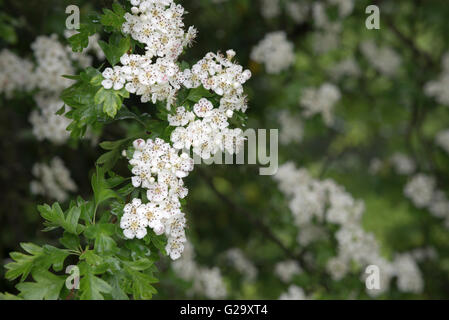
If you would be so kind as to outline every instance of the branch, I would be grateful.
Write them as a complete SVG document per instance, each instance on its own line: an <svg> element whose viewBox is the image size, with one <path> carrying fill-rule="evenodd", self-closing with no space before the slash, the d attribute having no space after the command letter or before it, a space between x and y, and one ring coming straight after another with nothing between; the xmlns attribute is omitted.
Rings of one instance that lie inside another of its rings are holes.
<svg viewBox="0 0 449 320"><path fill-rule="evenodd" d="M241 207L235 203L218 190L213 183L210 177L206 174L204 170L198 168L198 171L203 179L208 185L215 195L224 203L234 211L238 212L246 217L251 223L262 231L264 235L274 243L288 256L293 259L298 259L299 257L297 256L283 244L281 240L273 234L269 227L268 227L259 219L251 212Z"/></svg>

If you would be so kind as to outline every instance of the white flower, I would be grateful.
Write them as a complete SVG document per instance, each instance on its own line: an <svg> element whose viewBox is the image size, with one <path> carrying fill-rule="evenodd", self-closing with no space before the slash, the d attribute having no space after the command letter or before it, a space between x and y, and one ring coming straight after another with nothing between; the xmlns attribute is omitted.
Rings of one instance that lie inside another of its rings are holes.
<svg viewBox="0 0 449 320"><path fill-rule="evenodd" d="M207 117L210 115L213 108L213 107L212 103L208 100L204 98L201 98L198 103L194 105L193 109L195 113L198 117L203 118Z"/></svg>
<svg viewBox="0 0 449 320"><path fill-rule="evenodd" d="M138 210L142 204L141 200L137 198L134 198L131 203L126 204L124 208L124 214L127 215L138 215Z"/></svg>
<svg viewBox="0 0 449 320"><path fill-rule="evenodd" d="M63 162L60 158L56 157L51 160L50 165L43 163L37 163L33 166L32 171L33 176L37 179L30 183L31 192L34 194L42 195L56 200L62 202L67 200L69 196L69 192L73 192L77 191L77 187L74 181L71 179L69 170L65 166Z"/></svg>
<svg viewBox="0 0 449 320"><path fill-rule="evenodd" d="M328 260L326 268L328 272L331 276L333 280L338 281L342 279L347 273L349 270L349 262L344 260L340 257L334 257Z"/></svg>
<svg viewBox="0 0 449 320"><path fill-rule="evenodd" d="M184 244L182 244L186 241L185 237L177 238L169 237L168 240L165 250L172 260L176 260L180 258L182 253L184 249Z"/></svg>
<svg viewBox="0 0 449 320"><path fill-rule="evenodd" d="M124 230L123 232L126 238L131 239L136 238L141 239L145 237L147 233L146 224L146 220L141 215L137 214L124 214L121 219L120 223L120 227Z"/></svg>
<svg viewBox="0 0 449 320"><path fill-rule="evenodd" d="M191 290L186 293L189 295L198 294L210 299L221 299L227 296L227 290L220 271L218 268L209 268L199 265L195 260L195 253L193 247L190 242L183 242L184 250L182 257L172 263L172 268L178 277L186 281L191 281L193 285Z"/></svg>
<svg viewBox="0 0 449 320"><path fill-rule="evenodd" d="M279 300L307 300L307 298L303 289L302 288L295 285L291 285L288 289L288 291L282 294L279 298Z"/></svg>
<svg viewBox="0 0 449 320"><path fill-rule="evenodd" d="M284 110L280 112L278 117L278 121L280 125L280 130L279 134L280 142L283 144L295 143L299 143L302 141L304 132L303 123L299 117L294 115L288 111Z"/></svg>
<svg viewBox="0 0 449 320"><path fill-rule="evenodd" d="M119 90L123 88L126 81L123 73L121 67L115 65L114 69L110 68L106 68L103 72L102 74L104 78L102 82L102 84L105 89L109 89L113 88L115 90Z"/></svg>
<svg viewBox="0 0 449 320"><path fill-rule="evenodd" d="M368 290L368 294L375 296L387 290L390 284L390 279L399 272L395 263L388 262L381 256L380 247L373 234L367 232L363 229L361 220L364 209L364 203L356 200L340 186L331 180L322 181L315 179L304 169L297 169L293 163L286 163L280 167L274 178L279 184L279 188L289 199L289 205L294 217L294 222L299 231L298 242L301 246L306 246L314 241L334 236L337 244L337 255L328 260L326 268L333 280L340 281L355 266L362 268L369 265L378 265L382 273L380 290ZM291 266L281 266L276 273L280 275L285 272L286 281L289 274L289 268L295 269ZM326 227L325 223L332 223L337 227L336 232L325 233ZM403 279L407 283L402 286L417 289L419 286L419 280L412 285ZM294 293L299 295L300 291L294 289ZM286 298L291 295L287 293L282 296Z"/></svg>
<svg viewBox="0 0 449 320"><path fill-rule="evenodd" d="M267 73L272 74L277 74L284 70L288 69L293 64L295 60L294 47L292 43L288 41L285 31L278 31L266 34L264 38L257 46L252 49L251 55L251 59L257 62L262 63L265 65Z"/></svg>
<svg viewBox="0 0 449 320"><path fill-rule="evenodd" d="M415 205L419 208L423 208L431 203L436 184L435 179L432 177L421 173L414 175L411 179L407 184L404 189L404 193L406 197L411 199Z"/></svg>
<svg viewBox="0 0 449 320"><path fill-rule="evenodd" d="M443 150L449 154L449 129L448 129L438 133L435 139L436 144L438 144Z"/></svg>
<svg viewBox="0 0 449 320"><path fill-rule="evenodd" d="M174 115L168 115L168 121L171 127L172 126L184 126L186 125L195 118L194 114L191 112L187 112L184 107L178 107L176 110L176 114Z"/></svg>
<svg viewBox="0 0 449 320"><path fill-rule="evenodd" d="M137 213L144 219L146 220L145 225L153 229L156 233L157 234L161 234L160 230L164 230L164 226L161 221L163 217L163 214L160 209L158 205L154 203L148 203L142 205L137 209ZM157 230L158 232L155 231Z"/></svg>
<svg viewBox="0 0 449 320"><path fill-rule="evenodd" d="M299 274L303 271L299 265L296 261L292 260L286 260L288 261L283 261L276 264L275 269L275 273L284 283L288 283L292 280L294 276Z"/></svg>
<svg viewBox="0 0 449 320"><path fill-rule="evenodd" d="M7 49L2 49L0 52L0 93L5 93L6 97L10 98L15 91L21 90L25 90L27 91L33 89L36 85L36 83L32 69L33 69L33 65L30 61L19 57Z"/></svg>
<svg viewBox="0 0 449 320"><path fill-rule="evenodd" d="M359 66L357 62L354 58L348 58L339 62L335 65L330 68L329 72L333 79L335 80L339 80L345 76L350 77L358 78L361 74L361 71Z"/></svg>
<svg viewBox="0 0 449 320"><path fill-rule="evenodd" d="M362 43L360 47L361 51L368 61L368 62L372 64L374 68L387 77L391 77L395 76L398 71L399 67L401 63L401 58L393 49L389 47L385 47L379 48L373 41L369 40Z"/></svg>
<svg viewBox="0 0 449 320"><path fill-rule="evenodd" d="M279 0L260 0L261 2L261 10L262 16L266 19L271 19L277 17L280 13L280 7Z"/></svg>
<svg viewBox="0 0 449 320"><path fill-rule="evenodd" d="M331 125L333 121L333 114L332 112L335 104L340 100L341 96L340 90L335 85L328 83L324 83L321 87L317 88L308 88L304 89L303 93L300 100L301 105L304 107L303 115L308 118L316 114L320 114L323 116L324 120L327 125Z"/></svg>
<svg viewBox="0 0 449 320"><path fill-rule="evenodd" d="M400 254L395 259L394 264L396 271L395 273L398 279L397 284L400 291L406 292L417 293L417 294L422 292L424 285L421 273L414 260L410 255L406 254Z"/></svg>
<svg viewBox="0 0 449 320"><path fill-rule="evenodd" d="M442 71L439 77L435 80L430 81L425 85L424 90L427 95L435 98L438 103L445 105L449 105L449 92L447 89L449 85L449 52L446 52L442 60Z"/></svg>
<svg viewBox="0 0 449 320"><path fill-rule="evenodd" d="M245 279L248 281L253 281L257 277L258 271L254 265L244 254L241 249L237 248L233 248L226 251L226 256L228 260L235 269L239 272L244 275Z"/></svg>
<svg viewBox="0 0 449 320"><path fill-rule="evenodd" d="M413 173L416 169L416 165L414 161L408 156L404 154L397 152L391 157L391 161L392 161L394 166L397 173L403 175L409 175Z"/></svg>
<svg viewBox="0 0 449 320"><path fill-rule="evenodd" d="M147 196L150 201L159 202L163 201L168 195L168 186L158 183L152 183L154 184L150 185L147 191Z"/></svg>

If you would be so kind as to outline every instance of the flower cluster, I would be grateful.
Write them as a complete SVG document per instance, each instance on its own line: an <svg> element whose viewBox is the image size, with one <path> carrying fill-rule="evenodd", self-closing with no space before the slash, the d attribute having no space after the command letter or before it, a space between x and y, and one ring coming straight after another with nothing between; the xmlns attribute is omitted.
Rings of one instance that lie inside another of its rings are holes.
<svg viewBox="0 0 449 320"><path fill-rule="evenodd" d="M184 70L184 85L188 88L197 88L202 85L205 89L214 91L220 98L219 105L215 108L212 102L205 98L200 99L193 107L193 111L187 111L183 106L176 108L176 114L168 117L169 124L176 127L171 136L174 147L178 149L189 149L193 146L193 152L205 160L220 151L226 151L232 154L238 152L244 141L241 128L230 129L228 119L233 117L235 111L245 112L247 108L246 99L242 86L251 76L250 70L243 70L242 66L236 64L231 61L236 52L228 50L226 57L220 54L209 53L189 69Z"/></svg>
<svg viewBox="0 0 449 320"><path fill-rule="evenodd" d="M338 255L328 260L327 265L327 270L333 279L339 281L352 269L350 267L353 263L361 268L373 264L379 266L383 275L381 290L369 290L368 293L374 295L381 293L388 289L390 279L394 276L400 277L402 270L393 262L389 262L380 255L380 247L373 235L364 230L361 223L364 209L364 203L355 199L340 186L331 180L320 181L315 179L304 169L296 169L295 165L290 162L280 167L274 178L278 183L280 189L289 199L289 207L293 215L295 224L298 228L300 233L316 225L324 227L327 223L338 226L334 236L338 244ZM316 241L323 238L323 228L313 230L316 237L311 237L311 241ZM414 292L421 287L403 286L398 289L409 292ZM414 264L415 276L421 276L415 262L411 260L410 264ZM421 278L414 281L422 281Z"/></svg>
<svg viewBox="0 0 449 320"><path fill-rule="evenodd" d="M251 55L251 59L257 62L264 64L268 74L278 74L282 71L287 69L295 62L294 45L288 40L285 31L277 31L266 34L263 40L260 41L252 50Z"/></svg>
<svg viewBox="0 0 449 320"><path fill-rule="evenodd" d="M333 120L333 109L335 104L340 100L341 96L340 90L334 85L330 83L325 83L318 88L308 88L304 89L303 93L300 100L300 103L305 110L303 111L303 115L308 118L316 114L321 114L325 122L328 126L332 124Z"/></svg>
<svg viewBox="0 0 449 320"><path fill-rule="evenodd" d="M244 254L241 249L237 248L232 248L225 252L226 257L229 262L236 270L242 274L247 281L254 281L258 274L258 270L254 265Z"/></svg>
<svg viewBox="0 0 449 320"><path fill-rule="evenodd" d="M241 129L230 129L228 120L237 111L245 112L247 108L246 99L242 86L251 76L251 72L232 62L235 52L229 49L226 55L209 53L189 69L181 70L177 61L184 48L190 44L196 35L196 30L192 27L185 33L182 18L184 11L183 6L175 4L172 0L162 1L132 1L132 15L128 12L125 16L126 21L122 26L122 32L130 34L132 38L147 45L145 55L126 54L121 57L121 66L105 69L103 73L104 79L102 83L105 88L119 90L123 88L130 92L141 96L142 102L166 101L169 111L176 100L176 94L181 87L192 89L202 87L213 92L220 97L219 103L215 109L212 101L202 98L190 111L183 106L178 106L168 118L169 124L176 127L171 136L171 140L177 149L191 149L206 160L219 151L235 153L244 141Z"/></svg>
<svg viewBox="0 0 449 320"><path fill-rule="evenodd" d="M405 154L399 152L395 152L392 156L390 160L392 162L393 166L398 174L403 175L409 175L416 171L416 164L414 160L410 157Z"/></svg>
<svg viewBox="0 0 449 320"><path fill-rule="evenodd" d="M359 66L357 62L354 58L348 58L339 62L330 68L329 71L330 76L336 81L337 81L344 77L358 78L361 74L361 71Z"/></svg>
<svg viewBox="0 0 449 320"><path fill-rule="evenodd" d="M406 197L410 198L416 207L421 208L427 207L432 201L432 200L436 185L436 180L432 177L421 173L412 177L405 187L404 189L404 193Z"/></svg>
<svg viewBox="0 0 449 320"><path fill-rule="evenodd" d="M7 49L3 49L0 53L0 94L4 93L7 98L11 98L13 93L16 91L29 91L34 87L35 83L34 78L32 75L33 64L29 60L20 58L15 54Z"/></svg>
<svg viewBox="0 0 449 320"><path fill-rule="evenodd" d="M197 264L195 260L195 254L193 246L189 241L184 244L185 250L180 259L172 263L172 267L179 278L193 282L193 285L190 291L190 295L203 295L209 299L221 299L225 298L227 294L227 290L220 271L217 267L211 268L205 267Z"/></svg>
<svg viewBox="0 0 449 320"><path fill-rule="evenodd" d="M279 0L261 0L261 12L262 16L266 19L271 19L277 17L281 13Z"/></svg>
<svg viewBox="0 0 449 320"><path fill-rule="evenodd" d="M339 44L341 36L340 36L342 29L342 24L341 20L352 12L352 8L345 8L341 6L341 3L336 3L336 1L330 1L326 2L317 2L312 5L311 9L315 27L317 29L313 37L313 48L316 54L324 54L337 48ZM339 4L339 15L338 19L334 21L329 19L327 12L328 8L335 4ZM353 2L349 0L348 2Z"/></svg>
<svg viewBox="0 0 449 320"><path fill-rule="evenodd" d="M184 251L186 218L181 211L180 199L186 198L187 192L182 179L193 169L194 161L185 153L180 154L181 150L191 150L206 160L219 151L237 152L244 141L242 129L230 129L229 119L237 112L245 112L247 108L246 99L242 85L251 77L251 73L232 61L235 55L234 50L227 50L226 55L210 53L191 67L181 70L178 58L185 48L191 44L196 35L196 29L192 27L185 31L183 22L184 8L172 0L131 0L131 13L126 13L124 17L126 21L122 24L122 33L130 35L133 39L146 45L144 55L127 53L120 58L121 64L104 70L102 85L105 89L124 90L140 96L142 102L152 101L153 103L165 101L169 113L167 117L170 126L174 127L170 139L174 147L160 139L146 141L139 139L134 142L134 153L130 162L133 174L132 183L134 187L147 189L148 204L143 204L140 199L135 199L125 207L125 213L121 221L121 225L127 238L143 238L146 234L146 227L150 227L157 234L165 233L168 238L166 250L172 259L178 259ZM189 89L204 88L211 99L199 98L195 105L178 106L172 110L178 92L182 87Z"/></svg>
<svg viewBox="0 0 449 320"><path fill-rule="evenodd" d="M419 293L423 291L424 284L421 273L419 269L416 264L415 259L409 254L400 254L395 257L394 266L395 271L396 269L397 281L397 285L400 291L404 292Z"/></svg>
<svg viewBox="0 0 449 320"><path fill-rule="evenodd" d="M438 218L441 218L445 220L444 224L449 229L449 201L445 193L437 188L435 178L431 176L422 173L418 173L410 179L404 189L405 196L411 200L416 207L429 210L431 214Z"/></svg>
<svg viewBox="0 0 449 320"><path fill-rule="evenodd" d="M291 285L288 289L287 292L283 293L279 298L279 300L307 300L306 294L302 288L295 285Z"/></svg>
<svg viewBox="0 0 449 320"><path fill-rule="evenodd" d="M89 47L81 53L73 53L70 47L63 45L58 39L56 33L50 36L38 36L31 46L36 61L35 65L26 59L22 59L7 50L3 50L0 54L0 93L4 92L7 98L11 98L12 93L19 90L28 92L36 89L40 89L34 96L38 108L30 113L29 120L33 127L33 133L39 141L46 139L56 144L63 144L69 137L69 133L66 128L70 122L62 115L55 114L64 104L59 98L60 92L74 81L63 77L63 75L74 75L76 62L82 67L91 66L92 58L86 53L90 50L96 51L98 59L105 58L100 53L101 49L98 45L98 35L94 35L89 38ZM70 36L71 32L66 32L66 37Z"/></svg>
<svg viewBox="0 0 449 320"><path fill-rule="evenodd" d="M293 260L288 260L286 261L278 262L275 266L275 273L283 282L288 283L292 280L294 276L299 274L303 272L300 266L297 261Z"/></svg>
<svg viewBox="0 0 449 320"><path fill-rule="evenodd" d="M34 194L53 198L61 202L66 201L69 196L69 192L74 192L78 189L75 183L70 177L70 173L60 158L56 157L51 160L50 165L43 163L36 163L32 169L32 173L37 180L33 180L30 185L31 192Z"/></svg>
<svg viewBox="0 0 449 320"><path fill-rule="evenodd" d="M39 94L35 96L38 107L38 109L32 111L29 117L29 120L33 127L33 133L38 140L41 141L47 139L57 145L63 144L70 138L70 133L66 129L70 123L69 119L61 115L57 115L56 112L65 104L61 101L53 96L48 97Z"/></svg>
<svg viewBox="0 0 449 320"><path fill-rule="evenodd" d="M128 92L141 96L141 102L151 101L155 103L159 101L167 101L167 108L174 104L176 93L180 88L183 81L183 75L177 63L177 59L185 47L191 44L196 35L196 29L192 27L185 33L183 20L184 8L170 0L162 1L132 0L131 13L126 13L124 17L126 21L122 26L123 33L128 34L134 39L146 45L144 55L134 54L126 54L121 57L120 61L122 65L106 69L103 73L104 80L102 85L107 89L121 90L124 86Z"/></svg>
<svg viewBox="0 0 449 320"><path fill-rule="evenodd" d="M296 23L299 24L304 22L307 20L309 11L309 4L305 2L298 2L294 0L284 0L282 3L283 4L285 13ZM281 13L281 2L278 0L261 0L261 12L262 16L266 19L272 19L278 17Z"/></svg>
<svg viewBox="0 0 449 320"><path fill-rule="evenodd" d="M447 129L445 130L440 132L436 135L435 140L436 144L440 146L443 150L449 154L449 129Z"/></svg>
<svg viewBox="0 0 449 320"><path fill-rule="evenodd" d="M425 85L424 90L427 95L435 98L438 103L445 105L449 105L449 93L447 89L449 85L449 52L443 56L442 63L442 72L439 78L435 80L430 81Z"/></svg>
<svg viewBox="0 0 449 320"><path fill-rule="evenodd" d="M56 34L49 36L40 36L31 44L37 64L34 75L36 83L36 87L47 92L49 92L57 94L72 84L73 80L61 77L64 75L72 75L76 73L71 61L66 47L59 42Z"/></svg>
<svg viewBox="0 0 449 320"><path fill-rule="evenodd" d="M283 110L279 113L278 120L280 127L280 142L285 145L292 143L299 143L303 140L304 132L303 124L301 118L292 114L288 111Z"/></svg>
<svg viewBox="0 0 449 320"><path fill-rule="evenodd" d="M401 64L401 58L392 48L388 47L378 47L374 41L369 40L363 42L360 46L361 52L372 66L380 73L388 77L392 77L396 75Z"/></svg>
<svg viewBox="0 0 449 320"><path fill-rule="evenodd" d="M184 248L186 219L181 209L180 199L187 197L188 190L184 186L182 178L186 177L193 168L193 161L186 153L179 154L179 152L157 137L154 141L150 139L146 141L138 138L133 144L135 150L132 158L129 162L132 167L132 183L134 187L141 187L147 190L148 203L143 204L141 199L135 199L126 205L120 224L125 236L130 239L136 237L142 239L147 233L146 227L150 228L158 235L165 233L168 238L166 250L172 259L179 258Z"/></svg>

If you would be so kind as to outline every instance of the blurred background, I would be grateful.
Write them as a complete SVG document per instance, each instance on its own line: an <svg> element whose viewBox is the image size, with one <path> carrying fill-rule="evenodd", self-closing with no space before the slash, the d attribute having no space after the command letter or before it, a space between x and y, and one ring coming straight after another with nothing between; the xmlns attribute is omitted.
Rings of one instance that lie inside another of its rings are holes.
<svg viewBox="0 0 449 320"><path fill-rule="evenodd" d="M182 261L173 264L167 260L161 261L157 299L193 298L274 299L282 298L341 299L449 299L449 203L446 198L449 180L449 79L448 3L442 0L365 1L357 0L178 0L188 12L185 19L186 26L194 25L199 31L194 45L182 58L192 63L211 51L234 49L239 63L252 71L253 76L246 86L249 101L247 128L279 129L279 165L289 163L305 170L317 181L332 181L353 198L363 203L360 225L372 243L359 249L376 252L389 264L381 272L382 291L374 293L366 289L363 276L365 265L341 257L342 241L337 235L342 226L313 219L304 223L297 219L313 205L322 205L324 212L331 204L322 199L308 200L298 191L290 193L279 185L284 181L295 184L294 170L275 177L259 175L259 165L201 166L186 179L189 190L187 206L189 248ZM50 73L75 74L88 65L99 67L105 59L94 43L106 35L94 39L87 58L66 54L70 67L68 71L48 64L42 51L63 52L67 46L66 7L73 4L80 7L82 21L92 12L112 7L113 0L0 0L0 179L1 183L0 228L0 292L14 292L14 284L4 279L4 264L9 261L9 251L18 250L20 242L48 243L58 246L57 235L42 232L42 220L36 209L36 205L57 200L65 203L78 194L88 199L91 195L90 179L96 160L102 153L97 142L116 140L137 130L133 122L94 127L85 140L75 141L64 134L65 122L54 114L63 104L50 99L50 90L57 98L59 82L32 89L26 88L27 77L41 65ZM365 12L370 4L379 8L380 29L368 29L365 22L375 11ZM199 268L208 276L200 280L187 276L190 268ZM136 99L129 103L152 113L152 106ZM47 190L45 184L62 175L55 190ZM48 42L37 39L54 35ZM126 162L121 169L126 176ZM348 243L358 243L354 237Z"/></svg>

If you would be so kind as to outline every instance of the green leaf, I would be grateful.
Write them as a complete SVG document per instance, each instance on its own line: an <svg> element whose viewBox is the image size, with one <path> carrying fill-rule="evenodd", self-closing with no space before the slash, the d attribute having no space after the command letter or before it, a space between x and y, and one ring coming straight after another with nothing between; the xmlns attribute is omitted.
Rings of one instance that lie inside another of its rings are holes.
<svg viewBox="0 0 449 320"><path fill-rule="evenodd" d="M77 82L62 92L60 96L64 103L72 108L65 115L65 117L72 120L71 124L66 129L70 131L73 138L79 138L84 136L88 126L98 127L100 125L98 122L98 118L104 115L102 108L102 105L95 104L95 96L100 88L101 82L97 83L101 74L96 68L88 67L76 77Z"/></svg>
<svg viewBox="0 0 449 320"><path fill-rule="evenodd" d="M68 39L68 41L71 46L73 51L76 52L81 52L86 48L88 47L89 41L89 37L93 35L100 30L100 26L99 25L92 22L88 22L90 23L85 23L80 25L80 28L77 33L72 36Z"/></svg>
<svg viewBox="0 0 449 320"><path fill-rule="evenodd" d="M103 51L109 63L113 66L117 64L122 56L131 48L131 41L129 37L123 37L118 33L114 33L110 38L108 43L101 41L97 42Z"/></svg>
<svg viewBox="0 0 449 320"><path fill-rule="evenodd" d="M76 250L78 250L79 244L80 246L80 241L78 236L74 234L70 233L66 231L66 232L63 233L63 236L59 241L63 246L69 249Z"/></svg>
<svg viewBox="0 0 449 320"><path fill-rule="evenodd" d="M128 296L122 288L120 284L121 280L120 276L114 275L111 282L112 286L111 295L114 300L129 300L129 298Z"/></svg>
<svg viewBox="0 0 449 320"><path fill-rule="evenodd" d="M31 271L35 262L41 255L44 250L40 247L31 243L21 243L20 245L29 255L17 252L11 252L10 255L14 262L9 263L4 266L7 271L5 277L9 280L13 280L22 275L21 282L25 280Z"/></svg>
<svg viewBox="0 0 449 320"><path fill-rule="evenodd" d="M116 198L121 199L109 186L104 176L105 172L105 169L98 166L97 167L96 173L92 175L91 183L94 194L95 202L96 206L105 201L112 198Z"/></svg>
<svg viewBox="0 0 449 320"><path fill-rule="evenodd" d="M68 250L61 249L48 245L44 245L43 248L43 253L41 257L40 256L40 260L42 260L42 265L46 267L48 269L47 265L52 265L54 270L56 271L60 271L63 269L63 265L65 260L69 254Z"/></svg>
<svg viewBox="0 0 449 320"><path fill-rule="evenodd" d="M116 251L117 247L116 243L112 237L115 233L115 225L108 223L99 223L89 226L84 232L85 236L89 239L95 239L94 247L96 252L101 254L112 253Z"/></svg>
<svg viewBox="0 0 449 320"><path fill-rule="evenodd" d="M6 292L4 293L0 293L0 300L22 300L24 299L20 297Z"/></svg>
<svg viewBox="0 0 449 320"><path fill-rule="evenodd" d="M123 97L128 98L129 94L125 89L119 90L110 89L106 89L102 87L97 92L94 98L94 103L103 106L103 112L111 118L115 117L119 109L122 107Z"/></svg>
<svg viewBox="0 0 449 320"><path fill-rule="evenodd" d="M105 153L102 155L97 159L97 163L98 165L102 165L102 168L106 171L112 169L120 158L120 154L121 153L116 150L112 150L112 151Z"/></svg>
<svg viewBox="0 0 449 320"><path fill-rule="evenodd" d="M43 218L46 220L43 224L47 227L43 231L49 231L54 229L60 227L69 232L75 234L79 234L82 230L82 226L78 225L78 221L81 213L81 209L77 207L73 207L69 209L66 217L58 203L54 203L52 207L46 204L38 206L38 210Z"/></svg>
<svg viewBox="0 0 449 320"><path fill-rule="evenodd" d="M155 234L153 230L149 230L149 231L145 237L144 240L147 244L151 244L150 243L156 247L163 255L166 255L166 249L165 251L166 243L166 238L162 235L159 236Z"/></svg>
<svg viewBox="0 0 449 320"><path fill-rule="evenodd" d="M121 31L121 27L124 22L126 21L124 17L124 16L126 12L124 8L120 5L118 3L114 3L112 7L113 7L113 11L109 9L103 9L103 14L100 19L101 24L105 26L110 27L118 31Z"/></svg>
<svg viewBox="0 0 449 320"><path fill-rule="evenodd" d="M129 262L125 262L126 266L131 269L135 271L143 271L148 269L152 266L154 262L147 258L141 258L141 259L134 261Z"/></svg>
<svg viewBox="0 0 449 320"><path fill-rule="evenodd" d="M103 259L102 257L96 254L95 254L93 250L85 250L80 256L80 260L85 260L89 265L94 266L98 265L102 263Z"/></svg>
<svg viewBox="0 0 449 320"><path fill-rule="evenodd" d="M17 284L16 288L20 291L19 295L25 299L30 300L57 300L65 282L66 277L62 276L57 276L47 271L41 270L37 270L32 273L33 278L36 282L29 282L21 283Z"/></svg>
<svg viewBox="0 0 449 320"><path fill-rule="evenodd" d="M85 263L80 265L80 270L82 275L80 282L80 293L81 291L80 300L104 300L103 292L104 294L111 293L112 287L105 281L98 277L94 275L93 269Z"/></svg>
<svg viewBox="0 0 449 320"><path fill-rule="evenodd" d="M10 255L14 261L4 266L7 270L5 277L10 280L16 279L17 277L22 276L20 281L24 281L32 270L47 270L52 266L55 271L61 271L63 267L63 264L69 253L68 251L48 245L43 246L42 248L32 243L20 243L21 246L29 255L18 252L11 252Z"/></svg>
<svg viewBox="0 0 449 320"><path fill-rule="evenodd" d="M207 90L201 86L200 87L191 89L187 97L187 100L197 103L201 98L208 98L213 96L215 95L208 90Z"/></svg>
<svg viewBox="0 0 449 320"><path fill-rule="evenodd" d="M64 105L54 114L59 115L63 115L65 112L65 105Z"/></svg>
<svg viewBox="0 0 449 320"><path fill-rule="evenodd" d="M150 284L159 282L158 280L150 275L128 268L126 268L127 273L131 276L132 283L131 286L132 292L134 299L142 300L148 300L152 298L153 294L157 293L157 290Z"/></svg>
<svg viewBox="0 0 449 320"><path fill-rule="evenodd" d="M79 232L78 223L81 212L81 209L77 207L74 207L70 208L67 214L63 228L69 232L73 234L78 234Z"/></svg>

